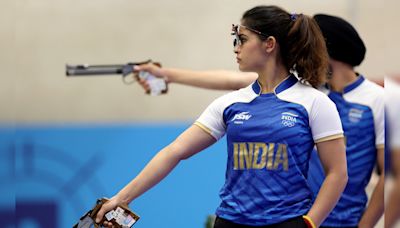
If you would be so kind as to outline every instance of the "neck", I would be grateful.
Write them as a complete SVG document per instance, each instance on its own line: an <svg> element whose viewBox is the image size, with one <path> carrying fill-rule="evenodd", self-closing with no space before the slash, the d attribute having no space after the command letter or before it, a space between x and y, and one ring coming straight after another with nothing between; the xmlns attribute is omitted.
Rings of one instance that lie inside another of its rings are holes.
<svg viewBox="0 0 400 228"><path fill-rule="evenodd" d="M258 81L261 86L261 93L270 93L274 92L275 88L286 78L288 77L289 73L289 71L281 64L276 63L268 62L263 69L258 72L259 78L258 76Z"/></svg>
<svg viewBox="0 0 400 228"><path fill-rule="evenodd" d="M332 63L333 75L332 77L328 82L330 89L336 92L343 92L345 87L357 80L357 76L352 66L338 62L340 63L335 65L333 64Z"/></svg>

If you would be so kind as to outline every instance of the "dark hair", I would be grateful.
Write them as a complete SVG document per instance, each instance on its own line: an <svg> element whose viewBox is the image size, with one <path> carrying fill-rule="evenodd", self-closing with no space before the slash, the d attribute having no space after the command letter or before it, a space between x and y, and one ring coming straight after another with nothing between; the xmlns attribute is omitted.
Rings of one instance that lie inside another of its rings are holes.
<svg viewBox="0 0 400 228"><path fill-rule="evenodd" d="M324 39L318 25L314 19L306 15L300 14L290 14L284 10L276 6L257 6L247 11L243 14L242 21L243 25L261 32L264 34L275 37L280 47L280 54L283 64L290 70L296 70L300 79L305 80L314 87L317 87L323 83L326 77L328 70L328 55ZM258 35L261 40L265 40L269 37Z"/></svg>

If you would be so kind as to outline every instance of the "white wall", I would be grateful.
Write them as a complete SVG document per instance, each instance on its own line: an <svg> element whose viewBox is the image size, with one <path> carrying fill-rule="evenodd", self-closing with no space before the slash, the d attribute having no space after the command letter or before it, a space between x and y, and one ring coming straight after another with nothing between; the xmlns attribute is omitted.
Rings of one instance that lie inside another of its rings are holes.
<svg viewBox="0 0 400 228"><path fill-rule="evenodd" d="M164 66L198 69L237 69L231 45L230 25L238 21L244 11L258 4L278 4L288 10L310 14L321 12L341 16L353 23L365 41L368 48L366 60L359 70L371 78L383 77L385 71L398 72L396 57L396 50L400 50L396 39L400 34L393 29L398 27L399 16L396 10L400 4L394 0L384 2L369 0L327 0L273 1L205 0L201 1L189 0L184 1L172 0L161 1L105 0L1 0L0 5L0 73L1 77L0 90L0 123L8 123L15 121L20 124L61 123L95 123L104 122L169 121L194 120L208 104L223 92L211 91L176 85L171 85L169 95L157 97L146 96L138 85L125 86L119 77L65 78L64 64L89 63L93 64L120 63L150 59L161 61Z"/></svg>

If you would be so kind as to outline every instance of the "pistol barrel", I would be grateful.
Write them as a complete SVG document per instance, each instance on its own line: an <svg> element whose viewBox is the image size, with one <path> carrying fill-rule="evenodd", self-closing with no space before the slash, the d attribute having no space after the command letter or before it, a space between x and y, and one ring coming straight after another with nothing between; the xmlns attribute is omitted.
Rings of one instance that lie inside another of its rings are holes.
<svg viewBox="0 0 400 228"><path fill-rule="evenodd" d="M86 65L88 64L80 65L68 65L67 63L66 68L66 75L69 76L80 76L101 75L108 75L123 74L124 72L124 67L127 65Z"/></svg>

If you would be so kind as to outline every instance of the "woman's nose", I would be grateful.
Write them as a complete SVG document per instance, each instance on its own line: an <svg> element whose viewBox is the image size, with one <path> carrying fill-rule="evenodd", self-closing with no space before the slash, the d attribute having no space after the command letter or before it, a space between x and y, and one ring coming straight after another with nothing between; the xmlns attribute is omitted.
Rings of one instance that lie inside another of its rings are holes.
<svg viewBox="0 0 400 228"><path fill-rule="evenodd" d="M239 52L239 47L238 46L240 45L236 45L235 47L234 45L234 50L233 50L235 54L238 54Z"/></svg>

